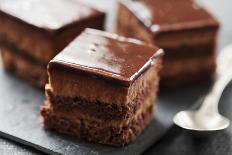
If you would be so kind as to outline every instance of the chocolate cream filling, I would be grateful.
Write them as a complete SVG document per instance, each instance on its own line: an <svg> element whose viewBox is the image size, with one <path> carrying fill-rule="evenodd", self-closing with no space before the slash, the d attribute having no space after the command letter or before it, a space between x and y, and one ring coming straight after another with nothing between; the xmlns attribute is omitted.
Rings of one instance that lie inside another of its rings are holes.
<svg viewBox="0 0 232 155"><path fill-rule="evenodd" d="M69 113L73 115L77 115L77 117L88 115L97 119L108 120L118 120L118 121L132 118L132 117L138 113L138 111L142 111L149 106L155 103L156 93L158 88L157 87L154 83L150 83L140 94L128 104L126 105L119 105L111 103L112 104L105 103L100 101L94 102L89 101L86 99L79 97L72 98L70 97L54 96L50 90L46 90L47 94L48 101L51 105L52 108L56 111L63 111Z"/></svg>
<svg viewBox="0 0 232 155"><path fill-rule="evenodd" d="M49 111L49 109L44 108L40 111L43 117L43 121L46 127L50 129L52 129L60 133L62 133L86 139L89 141L97 142L97 143L113 145L118 146L123 146L134 140L144 129L150 122L152 120L153 116L153 105L148 108L135 119L133 119L130 123L125 125L121 127L110 126L106 127L105 124L109 124L104 121L100 124L90 123L84 120L85 119L78 118L74 119L69 117L65 114L61 115L55 112Z"/></svg>

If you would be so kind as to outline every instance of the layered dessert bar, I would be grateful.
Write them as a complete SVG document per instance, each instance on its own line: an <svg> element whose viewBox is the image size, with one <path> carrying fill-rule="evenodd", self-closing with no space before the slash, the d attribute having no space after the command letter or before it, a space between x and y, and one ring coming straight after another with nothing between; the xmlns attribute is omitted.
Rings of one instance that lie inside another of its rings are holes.
<svg viewBox="0 0 232 155"><path fill-rule="evenodd" d="M11 72L31 83L44 89L47 79L46 67L49 61L87 27L99 29L103 29L105 15L104 13L82 3L82 2L75 0L0 0L0 46L2 50L2 57L4 66L6 70Z"/></svg>
<svg viewBox="0 0 232 155"><path fill-rule="evenodd" d="M219 23L212 15L193 0L126 0L120 2L119 7L117 27L117 32L121 35L140 39L150 43L153 43L159 47L164 49L165 53L164 60L164 68L161 72L161 83L162 87L174 87L186 85L205 79L209 79L215 70L215 53Z"/></svg>
<svg viewBox="0 0 232 155"><path fill-rule="evenodd" d="M126 38L110 33L92 29L87 29L53 59L49 63L48 68L49 82L46 86L46 99L45 104L41 109L41 113L45 127L52 129L58 132L68 134L94 142L118 146L123 146L134 140L145 128L149 124L153 117L153 113L156 102L159 80L159 71L162 64L162 51L150 44L146 44L138 40Z"/></svg>

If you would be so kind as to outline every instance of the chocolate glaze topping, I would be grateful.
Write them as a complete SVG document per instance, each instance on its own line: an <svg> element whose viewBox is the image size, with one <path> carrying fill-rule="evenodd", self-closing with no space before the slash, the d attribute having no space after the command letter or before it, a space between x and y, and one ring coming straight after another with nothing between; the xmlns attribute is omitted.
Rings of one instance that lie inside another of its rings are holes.
<svg viewBox="0 0 232 155"><path fill-rule="evenodd" d="M67 47L52 60L50 61L49 66L49 71L55 68L58 69L61 67L65 68L66 71L72 69L70 70L78 71L82 73L88 73L88 75L95 77L99 77L112 80L125 86L129 86L136 78L154 63L156 58L163 54L162 50L160 50L152 45L148 45L138 40L127 38L122 37L115 34L110 33L92 29L87 29L78 37Z"/></svg>
<svg viewBox="0 0 232 155"><path fill-rule="evenodd" d="M211 26L218 27L219 25L216 19L208 12L204 9L198 4L192 0L132 0L125 0L121 2L125 6L146 26L149 30L155 34L162 31L168 31L188 29L206 27Z"/></svg>
<svg viewBox="0 0 232 155"><path fill-rule="evenodd" d="M95 16L100 15L103 13L85 5L81 3L76 0L1 0L0 3L0 11L1 11L12 16L17 18L25 22L38 27L43 28L54 30L52 29L58 29L64 26L72 23L77 21L86 19L91 16Z"/></svg>

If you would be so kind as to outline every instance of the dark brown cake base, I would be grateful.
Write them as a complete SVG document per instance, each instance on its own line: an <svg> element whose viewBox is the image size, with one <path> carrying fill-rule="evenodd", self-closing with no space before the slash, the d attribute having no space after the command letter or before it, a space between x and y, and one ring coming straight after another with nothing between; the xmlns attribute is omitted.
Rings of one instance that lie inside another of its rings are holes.
<svg viewBox="0 0 232 155"><path fill-rule="evenodd" d="M14 74L18 77L28 82L37 87L45 89L44 88L45 83L46 85L47 79L46 65L42 65L37 63L30 59L21 55L14 51L10 50L6 48L2 48L1 51L2 59L5 70Z"/></svg>
<svg viewBox="0 0 232 155"><path fill-rule="evenodd" d="M152 120L153 116L153 107L155 106L150 106L145 112L140 115L135 119L134 119L127 125L120 128L116 127L104 127L105 122L103 120L102 125L97 126L93 124L86 123L85 120L76 118L76 120L71 119L67 118L67 115L60 115L56 112L54 112L51 108L47 107L42 108L41 113L43 117L43 122L46 127L50 129L52 129L60 133L68 134L69 135L78 137L83 139L87 139L88 141L95 142L102 144L107 144L117 146L123 146L134 140L144 129L150 122Z"/></svg>

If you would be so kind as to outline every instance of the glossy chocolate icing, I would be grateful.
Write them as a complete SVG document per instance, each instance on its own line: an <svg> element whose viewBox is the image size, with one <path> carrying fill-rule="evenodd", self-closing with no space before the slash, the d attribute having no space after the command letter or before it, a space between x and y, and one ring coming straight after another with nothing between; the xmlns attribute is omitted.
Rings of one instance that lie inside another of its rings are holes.
<svg viewBox="0 0 232 155"><path fill-rule="evenodd" d="M67 47L52 60L50 61L49 66L49 71L55 68L58 69L62 67L65 71L70 70L75 70L84 73L89 73L90 76L96 77L100 77L112 80L126 86L128 86L142 73L154 63L156 58L163 54L162 50L157 48L152 45L148 45L138 40L127 38L122 37L115 34L110 33L92 29L87 29L78 37Z"/></svg>
<svg viewBox="0 0 232 155"><path fill-rule="evenodd" d="M192 0L125 0L121 2L125 6L146 26L149 30L155 34L164 31L168 31L188 29L197 28L208 27L212 26L213 27L218 27L219 25L216 19L208 12L198 4Z"/></svg>
<svg viewBox="0 0 232 155"><path fill-rule="evenodd" d="M104 14L103 13L85 5L81 3L76 0L1 0L0 3L0 11L10 15L19 19L34 26L42 28L51 29L51 30L58 29L64 26L72 23L78 21L88 19L89 17L96 16Z"/></svg>

